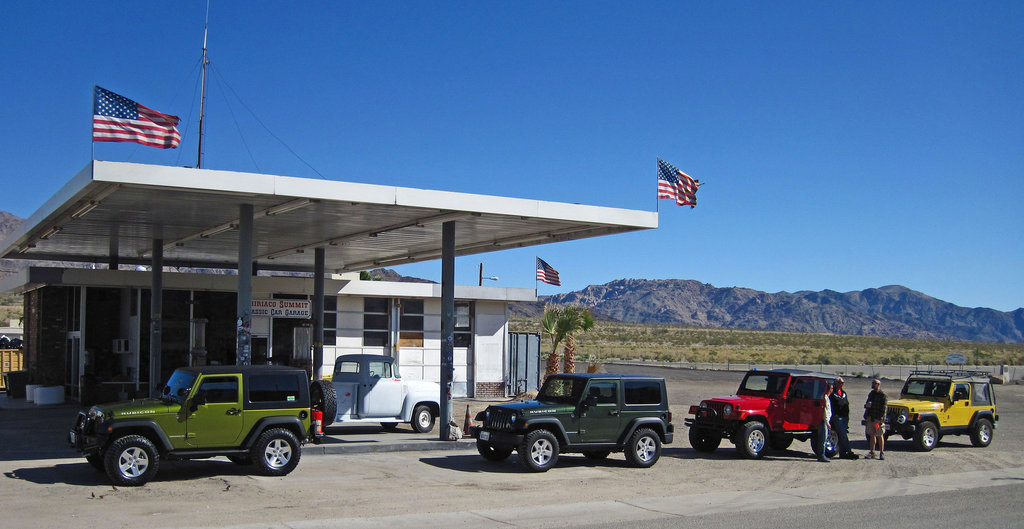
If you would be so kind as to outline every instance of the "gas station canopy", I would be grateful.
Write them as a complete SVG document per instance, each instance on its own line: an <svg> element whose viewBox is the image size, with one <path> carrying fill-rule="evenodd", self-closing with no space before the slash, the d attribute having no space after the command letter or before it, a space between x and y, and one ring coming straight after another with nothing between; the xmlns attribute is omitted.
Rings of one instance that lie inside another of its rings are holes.
<svg viewBox="0 0 1024 529"><path fill-rule="evenodd" d="M471 194L238 172L100 161L90 163L0 244L0 258L111 264L150 264L155 244L162 245L164 266L237 269L240 207L253 206L253 259L259 270L313 272L313 248L324 248L326 272L356 271L440 259L443 223L455 222L455 252L457 256L655 228L658 220L654 212Z"/></svg>

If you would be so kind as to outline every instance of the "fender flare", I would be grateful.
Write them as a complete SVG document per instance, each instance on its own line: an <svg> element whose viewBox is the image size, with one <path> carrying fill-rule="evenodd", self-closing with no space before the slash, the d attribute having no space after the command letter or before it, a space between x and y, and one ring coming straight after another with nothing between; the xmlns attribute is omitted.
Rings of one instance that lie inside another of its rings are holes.
<svg viewBox="0 0 1024 529"><path fill-rule="evenodd" d="M108 439L113 439L120 436L119 431L130 430L138 432L142 431L148 434L147 437L156 444L158 449L165 453L173 450L170 440L160 426L154 420L138 419L129 419L127 420L119 420L109 423L112 428L111 433L107 435Z"/></svg>
<svg viewBox="0 0 1024 529"><path fill-rule="evenodd" d="M528 425L526 432L532 431L536 429L546 429L552 431L558 439L561 444L564 445L569 443L568 435L560 421L556 419L550 419L540 418L532 419L532 418L527 421Z"/></svg>
<svg viewBox="0 0 1024 529"><path fill-rule="evenodd" d="M268 428L273 427L284 427L296 434L300 441L308 437L308 432L305 431L302 421L296 416L278 416L276 417L266 417L257 421L246 435L241 445L244 449L249 449L254 445L260 434Z"/></svg>
<svg viewBox="0 0 1024 529"><path fill-rule="evenodd" d="M974 429L976 422L980 419L988 419L995 427L996 420L992 411L986 410L977 410L974 414L969 422L968 427L970 429Z"/></svg>
<svg viewBox="0 0 1024 529"><path fill-rule="evenodd" d="M665 442L666 433L664 424L660 419L651 417L633 419L624 431L618 441L618 445L624 445L637 429L650 425L659 436L661 441Z"/></svg>

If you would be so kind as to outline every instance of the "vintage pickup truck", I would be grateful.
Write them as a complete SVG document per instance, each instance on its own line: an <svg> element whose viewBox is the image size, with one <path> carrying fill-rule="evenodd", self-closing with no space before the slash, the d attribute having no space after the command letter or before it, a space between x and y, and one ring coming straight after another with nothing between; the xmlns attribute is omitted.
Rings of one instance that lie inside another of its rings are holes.
<svg viewBox="0 0 1024 529"><path fill-rule="evenodd" d="M393 357L363 354L340 355L336 360L331 382L336 392L337 405L335 414L325 413L325 425L334 423L380 423L387 431L396 428L399 423L407 422L419 433L430 432L439 413L440 385L433 382L403 379L399 373ZM333 422L327 417L333 416Z"/></svg>

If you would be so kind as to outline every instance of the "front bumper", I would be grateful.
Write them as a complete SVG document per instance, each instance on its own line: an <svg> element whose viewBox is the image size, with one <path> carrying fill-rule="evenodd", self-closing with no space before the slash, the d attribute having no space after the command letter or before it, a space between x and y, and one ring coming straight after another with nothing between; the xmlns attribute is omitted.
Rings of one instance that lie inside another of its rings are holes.
<svg viewBox="0 0 1024 529"><path fill-rule="evenodd" d="M480 441L486 442L494 446L507 446L512 447L517 446L523 442L524 435L508 432L488 429L478 426L474 426L470 428L470 435Z"/></svg>
<svg viewBox="0 0 1024 529"><path fill-rule="evenodd" d="M74 425L69 431L67 435L67 441L71 447L87 456L100 452L104 440L96 434L97 426L93 421L89 419L84 412L79 412Z"/></svg>

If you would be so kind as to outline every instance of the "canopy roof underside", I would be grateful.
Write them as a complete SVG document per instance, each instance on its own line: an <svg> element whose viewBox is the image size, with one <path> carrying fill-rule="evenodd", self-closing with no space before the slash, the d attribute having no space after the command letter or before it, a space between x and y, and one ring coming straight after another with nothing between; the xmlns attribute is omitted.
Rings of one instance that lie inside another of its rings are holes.
<svg viewBox="0 0 1024 529"><path fill-rule="evenodd" d="M455 221L456 256L656 228L657 212L652 212L523 199L247 173L112 162L92 161L0 245L0 258L92 263L124 264L150 264L156 240L162 245L164 266L237 269L240 213L244 204L253 205L253 257L259 270L313 271L313 248L324 247L327 272L353 271L440 259L442 223Z"/></svg>

